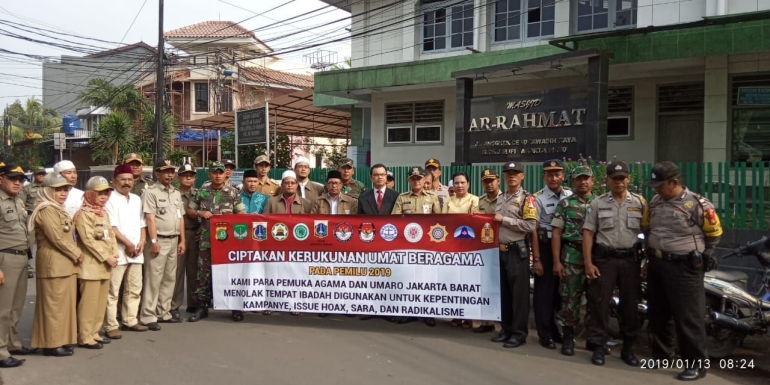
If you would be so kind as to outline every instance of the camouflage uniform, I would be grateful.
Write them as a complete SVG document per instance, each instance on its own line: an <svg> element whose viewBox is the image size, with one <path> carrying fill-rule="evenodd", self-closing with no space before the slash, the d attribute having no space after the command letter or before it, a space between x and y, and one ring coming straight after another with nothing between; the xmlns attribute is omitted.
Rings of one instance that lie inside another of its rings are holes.
<svg viewBox="0 0 770 385"><path fill-rule="evenodd" d="M594 199L594 195L589 195L582 197L574 194L559 201L554 213L551 225L562 229L562 243L560 259L564 265L566 276L561 279L559 289L562 299L562 307L557 315L560 325L574 327L578 325L580 317L580 309L582 297L585 291L585 283L584 264L582 252L582 228L590 202Z"/></svg>
<svg viewBox="0 0 770 385"><path fill-rule="evenodd" d="M229 214L242 212L245 208L240 198L238 191L234 189L226 182L220 190L214 190L210 185L199 189L189 204L189 208L196 211L208 211L214 214ZM210 306L212 299L211 276L211 219L201 219L201 236L197 279L198 277L198 287L196 292L199 306L205 308Z"/></svg>
<svg viewBox="0 0 770 385"><path fill-rule="evenodd" d="M341 193L349 196L353 198L358 199L361 193L366 190L365 185L361 182L352 178L348 183L343 186L341 190Z"/></svg>

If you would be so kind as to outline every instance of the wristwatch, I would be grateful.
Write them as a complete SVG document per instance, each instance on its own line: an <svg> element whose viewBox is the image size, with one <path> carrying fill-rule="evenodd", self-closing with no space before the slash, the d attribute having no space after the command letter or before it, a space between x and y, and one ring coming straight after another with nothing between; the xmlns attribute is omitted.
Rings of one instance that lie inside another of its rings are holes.
<svg viewBox="0 0 770 385"><path fill-rule="evenodd" d="M536 264L536 262L540 262L541 261L540 257L533 257L533 260Z"/></svg>
<svg viewBox="0 0 770 385"><path fill-rule="evenodd" d="M152 244L158 243L157 242L158 240L156 239L152 239L150 240Z"/></svg>

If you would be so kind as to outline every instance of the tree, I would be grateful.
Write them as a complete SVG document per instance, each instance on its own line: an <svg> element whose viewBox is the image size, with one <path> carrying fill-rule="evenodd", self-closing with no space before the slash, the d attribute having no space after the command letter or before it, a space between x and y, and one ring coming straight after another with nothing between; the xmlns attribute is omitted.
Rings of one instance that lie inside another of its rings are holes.
<svg viewBox="0 0 770 385"><path fill-rule="evenodd" d="M51 129L61 125L61 119L58 118L56 112L52 110L44 108L41 101L33 97L26 100L26 102L22 105L21 101L17 100L7 108L7 115L11 117L11 121L12 125L19 127L25 130L39 133L43 133Z"/></svg>
<svg viewBox="0 0 770 385"><path fill-rule="evenodd" d="M323 146L315 151L313 155L322 159L325 167L337 168L340 160L347 157L347 145L344 141L339 144L334 140L332 140L330 146Z"/></svg>
<svg viewBox="0 0 770 385"><path fill-rule="evenodd" d="M119 111L115 111L106 116L101 122L93 133L90 139L90 146L92 150L92 159L97 162L115 165L124 153L133 152L135 144L135 139L132 133L132 123L130 118L125 112Z"/></svg>
<svg viewBox="0 0 770 385"><path fill-rule="evenodd" d="M85 89L79 95L79 101L90 106L103 107L107 107L112 111L121 111L126 113L133 122L146 111L147 107L151 104L148 99L144 98L139 91L134 88L131 84L122 85L117 87L102 78L96 78L89 81Z"/></svg>

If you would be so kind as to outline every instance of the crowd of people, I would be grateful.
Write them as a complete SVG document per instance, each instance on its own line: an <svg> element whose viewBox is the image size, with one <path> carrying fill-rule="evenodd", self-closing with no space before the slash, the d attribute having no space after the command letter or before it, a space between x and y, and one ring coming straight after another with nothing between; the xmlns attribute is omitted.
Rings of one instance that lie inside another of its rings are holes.
<svg viewBox="0 0 770 385"><path fill-rule="evenodd" d="M687 364L678 379L694 380L705 376L704 289L696 282L711 265L722 228L710 202L682 186L677 166L667 161L654 165L648 184L658 194L649 202L627 189L630 181L627 163L610 162L604 175L609 191L599 196L593 195L594 170L584 165L568 171L561 159L548 160L543 165L544 188L532 194L521 187L525 176L523 163L505 162L502 176L490 169L483 170L480 181L471 181L465 172L455 172L448 187L441 184L441 163L434 157L408 171L409 192L393 191L393 174L381 163L369 169L371 188L353 178L355 170L352 159L342 159L323 184L309 180L310 160L300 157L278 183L267 176L272 166L267 155L258 156L238 187L229 179L236 167L234 161L214 162L207 168L209 181L195 189L196 170L188 163L178 167L165 160L154 165L155 183L142 175L144 163L138 154L127 154L114 170L112 180L97 176L88 180L83 191L76 188L77 174L74 163L61 160L47 176L44 169L35 169L33 182L23 189L24 169L11 163L0 167L0 192L4 221L0 221L0 367L18 367L25 361L15 356L34 354L41 348L44 356L73 356L74 348L99 349L122 336L121 331L160 331L162 323L182 323L181 306L186 302L189 323L207 318L212 304L211 271L211 218L221 214L286 214L379 215L488 213L499 223L501 322L497 325L489 321L451 320L451 325L482 333L498 330L492 341L514 349L527 343L530 308L530 257L535 278L533 305L539 345L573 356L575 327L580 323L582 295L587 295L589 320L587 348L592 351L591 363L599 365L606 363L610 301L616 286L620 293L621 332L624 340L620 358L631 367L640 365L632 350L640 328L636 313L641 278L647 276L654 359L670 360L677 350ZM31 348L23 346L16 331L27 291L27 254L34 255L37 294ZM486 194L477 197L469 192L470 184L480 182ZM406 323L416 320L410 317L384 317L391 322ZM646 234L646 255L640 252L638 234ZM231 311L231 321L243 321L243 311ZM425 325L436 326L434 318L423 318ZM372 319L371 315L359 315L361 320ZM568 176L572 189L564 186ZM650 260L642 269L641 259Z"/></svg>

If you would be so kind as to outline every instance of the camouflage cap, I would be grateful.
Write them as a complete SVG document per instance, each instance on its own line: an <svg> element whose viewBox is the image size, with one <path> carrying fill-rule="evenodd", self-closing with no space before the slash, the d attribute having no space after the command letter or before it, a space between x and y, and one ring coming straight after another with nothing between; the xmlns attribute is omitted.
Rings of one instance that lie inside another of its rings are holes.
<svg viewBox="0 0 770 385"><path fill-rule="evenodd" d="M208 171L214 171L218 170L225 171L225 167L223 163L218 161L214 161L216 162L212 162L208 169Z"/></svg>
<svg viewBox="0 0 770 385"><path fill-rule="evenodd" d="M34 173L32 174L45 174L47 173L45 168L43 167L35 167L32 172Z"/></svg>
<svg viewBox="0 0 770 385"><path fill-rule="evenodd" d="M580 176L593 176L593 171L591 167L587 166L577 166L572 170L571 174L571 178L576 178Z"/></svg>
<svg viewBox="0 0 770 385"><path fill-rule="evenodd" d="M177 174L180 175L181 175L185 173L196 173L196 171L191 164L188 163L183 165L178 169Z"/></svg>
<svg viewBox="0 0 770 385"><path fill-rule="evenodd" d="M353 159L349 158L343 158L339 160L338 167L354 167L354 163Z"/></svg>

